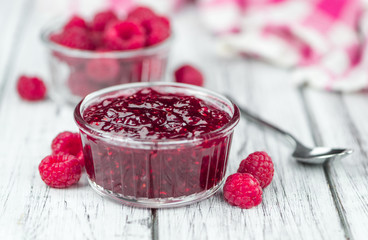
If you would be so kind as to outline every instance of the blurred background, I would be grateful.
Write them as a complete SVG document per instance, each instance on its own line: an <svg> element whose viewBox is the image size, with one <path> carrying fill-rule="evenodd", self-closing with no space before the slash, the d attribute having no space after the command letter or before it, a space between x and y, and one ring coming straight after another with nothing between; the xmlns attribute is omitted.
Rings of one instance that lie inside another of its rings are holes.
<svg viewBox="0 0 368 240"><path fill-rule="evenodd" d="M25 5L22 0L12 1L10 10L14 11L14 4L24 9L14 14L5 14L8 9L4 8L0 9L0 19L3 23L9 20L4 17L17 18L17 14L23 15L24 22L18 22L17 26L21 29L26 29L24 25L31 24L39 31L33 31L26 35L33 43L38 44L40 31L48 23L59 18L65 18L77 14L90 20L96 12L106 9L110 9L122 16L135 7L141 5L148 6L158 13L169 17L172 21L174 40L174 45L190 44L186 51L181 51L174 47L171 54L181 54L180 61L198 64L203 63L203 56L220 58L229 61L236 59L252 59L290 70L291 81L297 85L305 84L322 90L344 92L362 92L368 88L368 61L366 51L366 40L365 31L367 24L365 1L353 0L203 0L78 0L71 1L65 0L50 1L44 0L28 1ZM27 71L33 72L39 62L30 60L33 64L27 64ZM3 49L0 60L4 61L8 49ZM201 57L197 51L206 52ZM180 64L176 62L169 62L174 66ZM195 48L201 40L200 49ZM11 24L4 28L15 28ZM13 33L17 29L7 31ZM4 36L5 40L10 36Z"/></svg>
<svg viewBox="0 0 368 240"><path fill-rule="evenodd" d="M119 16L123 16L133 8L140 5L148 6L158 13L169 17L172 21L174 41L174 45L191 44L187 51L180 51L181 57L174 59L195 64L203 63L203 56L220 58L229 61L236 59L252 59L290 70L291 81L297 85L305 84L322 90L344 92L362 92L368 88L368 61L366 51L366 33L367 25L366 2L358 0L207 0L64 0L51 1L43 0L25 1L17 0L9 4L4 4L0 12L0 21L5 22L13 22L22 29L30 31L26 36L33 44L39 45L39 35L43 27L58 18L66 19L76 14L90 20L96 12L108 9L115 11ZM4 25L7 34L0 40L6 42L14 34L19 34L13 24ZM4 66L4 61L10 53L8 48L1 51L0 66ZM31 60L30 64L26 64L25 71L34 72L34 66L41 62ZM179 54L178 49L174 47L171 54ZM28 24L32 24L35 31L25 27ZM200 49L196 49L198 41L202 42ZM169 62L174 66L180 64L176 62ZM206 52L200 56L197 51ZM17 11L12 14L8 11ZM19 5L20 10L14 6Z"/></svg>

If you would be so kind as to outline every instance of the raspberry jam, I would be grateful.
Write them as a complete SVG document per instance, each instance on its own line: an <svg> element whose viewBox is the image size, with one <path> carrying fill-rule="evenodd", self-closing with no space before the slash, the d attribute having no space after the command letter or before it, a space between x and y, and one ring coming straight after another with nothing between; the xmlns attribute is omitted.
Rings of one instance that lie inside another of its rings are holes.
<svg viewBox="0 0 368 240"><path fill-rule="evenodd" d="M80 128L84 147L85 163L90 182L95 189L131 205L150 207L165 207L165 203L180 202L185 202L186 197L191 196L192 201L209 196L215 192L224 178L233 130L239 119L237 108L231 105L227 106L218 106L224 102L217 102L205 96L196 97L200 88L183 84L128 84L134 86L146 86L150 87L140 87L133 91L126 86L120 85L123 90L110 93L104 93L99 97L91 97L92 102L83 108L83 100L76 108L76 121ZM142 206L139 202L146 202ZM88 96L84 101L88 102Z"/></svg>
<svg viewBox="0 0 368 240"><path fill-rule="evenodd" d="M202 100L192 96L177 94L160 93L150 88L145 88L132 95L112 98L108 98L99 103L93 105L89 107L84 111L83 116L86 122L96 128L106 132L114 132L133 139L153 140L158 139L186 139L199 136L205 133L213 131L222 127L229 122L230 118L229 114L210 105Z"/></svg>

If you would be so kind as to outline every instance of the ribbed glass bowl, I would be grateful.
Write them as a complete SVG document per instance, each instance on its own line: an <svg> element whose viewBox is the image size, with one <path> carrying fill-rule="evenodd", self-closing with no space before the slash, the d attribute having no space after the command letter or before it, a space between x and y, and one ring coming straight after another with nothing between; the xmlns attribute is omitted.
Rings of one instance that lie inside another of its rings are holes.
<svg viewBox="0 0 368 240"><path fill-rule="evenodd" d="M138 207L160 208L186 205L209 197L217 191L223 182L226 171L233 132L240 118L238 107L225 97L221 95L203 88L186 84L170 83L136 83L134 84L125 84L104 89L90 94L76 106L74 114L75 120L80 130L82 140L85 163L90 185L99 193L119 201L125 204ZM192 138L175 140L163 140L131 139L118 134L97 129L87 123L83 118L83 112L92 104L100 103L107 98L125 95L130 95L142 89L149 87L161 93L176 93L194 96L229 114L231 118L224 126L214 131Z"/></svg>
<svg viewBox="0 0 368 240"><path fill-rule="evenodd" d="M171 37L163 42L153 46L135 50L104 52L91 51L68 48L58 44L50 40L50 35L62 28L62 24L53 24L42 31L41 38L46 48L51 76L51 96L58 101L67 102L75 105L85 96L90 93L100 89L115 85L137 82L155 82L163 80L166 69L171 43Z"/></svg>

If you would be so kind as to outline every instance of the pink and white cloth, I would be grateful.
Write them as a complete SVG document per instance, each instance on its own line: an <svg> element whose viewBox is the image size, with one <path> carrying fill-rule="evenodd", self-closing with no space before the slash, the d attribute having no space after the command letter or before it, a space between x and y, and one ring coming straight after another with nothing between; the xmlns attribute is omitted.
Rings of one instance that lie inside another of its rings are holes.
<svg viewBox="0 0 368 240"><path fill-rule="evenodd" d="M168 15L179 10L180 9L185 5L188 0L108 0L108 3L110 7L119 13L124 13L128 11L135 6L140 5L148 6L153 9L157 12L164 14L168 14Z"/></svg>
<svg viewBox="0 0 368 240"><path fill-rule="evenodd" d="M261 59L283 67L293 67L293 79L299 84L306 83L316 88L334 91L352 92L368 89L368 39L363 30L368 30L368 12L363 1L355 0L201 0L198 5L204 22L212 31L218 35L218 45L217 52L223 57L249 56Z"/></svg>

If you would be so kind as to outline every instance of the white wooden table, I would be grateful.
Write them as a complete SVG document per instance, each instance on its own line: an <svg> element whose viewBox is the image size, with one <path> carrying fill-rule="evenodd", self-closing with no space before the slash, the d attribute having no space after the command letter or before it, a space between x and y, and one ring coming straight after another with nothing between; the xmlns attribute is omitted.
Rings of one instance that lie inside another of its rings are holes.
<svg viewBox="0 0 368 240"><path fill-rule="evenodd" d="M206 87L217 91L230 92L240 102L261 116L292 132L309 145L323 145L354 148L354 154L345 159L326 166L310 166L296 163L290 156L291 149L280 136L260 128L242 119L236 130L227 174L234 173L240 161L250 153L257 150L266 150L273 158L275 165L275 176L273 182L264 192L262 205L249 210L242 210L231 206L224 201L221 191L209 199L186 207L160 210L141 209L124 206L99 196L88 186L85 174L77 186L64 190L48 188L41 180L37 168L41 159L50 153L50 142L59 132L67 130L76 131L72 113L73 107L58 104L50 100L37 103L30 103L20 100L15 90L16 79L21 73L36 74L49 78L44 51L39 38L40 28L55 15L65 14L70 6L70 1L29 0L0 0L0 127L0 239L184 239L364 239L368 238L368 94L343 94L329 93L293 86L289 79L290 73L264 64L247 60L224 63L219 61L213 53L213 40L198 23L198 18L193 9L188 9L176 15L174 20L175 40L169 72L183 62L191 62L201 68L207 77ZM83 0L83 12L88 12L100 2Z"/></svg>

